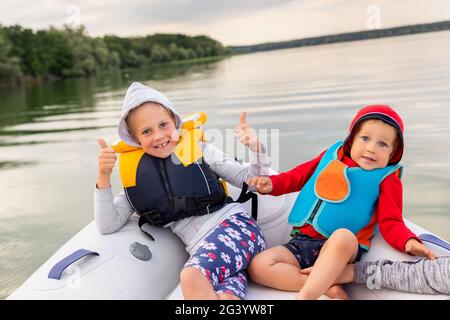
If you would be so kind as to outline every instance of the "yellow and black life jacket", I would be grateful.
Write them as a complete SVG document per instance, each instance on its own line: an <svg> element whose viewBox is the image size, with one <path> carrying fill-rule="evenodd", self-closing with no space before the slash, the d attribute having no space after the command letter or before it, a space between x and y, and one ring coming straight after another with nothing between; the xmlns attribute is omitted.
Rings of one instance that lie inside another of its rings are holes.
<svg viewBox="0 0 450 320"><path fill-rule="evenodd" d="M189 121L184 121L180 133L180 140L171 156L165 159L158 158L148 155L142 148L130 146L121 141L111 146L120 154L119 158L120 164L120 174L125 193L131 205L140 217L139 226L142 230L142 225L146 223L159 226L191 216L199 216L214 212L233 200L227 196L225 188L217 176L203 159L200 143L203 139L202 125L206 120L206 116L202 113L195 117L191 117Z"/></svg>

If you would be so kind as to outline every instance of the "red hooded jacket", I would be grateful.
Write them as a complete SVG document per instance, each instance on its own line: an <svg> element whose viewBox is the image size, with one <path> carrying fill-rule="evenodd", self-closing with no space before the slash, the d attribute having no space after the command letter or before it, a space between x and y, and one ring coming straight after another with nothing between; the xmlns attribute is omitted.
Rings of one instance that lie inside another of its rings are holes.
<svg viewBox="0 0 450 320"><path fill-rule="evenodd" d="M420 240L405 224L402 217L402 184L400 179L397 174L393 173L384 179L380 185L379 199L374 214L373 222L378 223L378 227L384 239L392 246L400 251L405 252L405 244L409 239L414 238L421 242ZM350 158L349 152L351 145L353 130L357 124L368 119L378 119L394 127L398 133L399 143L389 164L397 164L401 159L404 147L403 138L404 128L403 123L399 115L392 109L389 106L379 105L365 107L359 111L350 126L349 133L344 142L344 150L345 154L341 161L351 168L359 165ZM271 195L278 195L300 191L313 174L319 163L325 151L317 156L317 157L294 168L287 172L277 175L269 176L272 182L273 188ZM310 224L299 227L294 227L294 229L298 229L303 233L315 238L325 238L320 234Z"/></svg>

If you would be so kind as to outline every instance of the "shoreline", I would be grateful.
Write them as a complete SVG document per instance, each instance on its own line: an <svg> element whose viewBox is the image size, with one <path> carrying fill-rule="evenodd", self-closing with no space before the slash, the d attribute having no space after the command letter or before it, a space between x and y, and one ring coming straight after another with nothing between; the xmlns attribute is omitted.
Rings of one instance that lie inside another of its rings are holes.
<svg viewBox="0 0 450 320"><path fill-rule="evenodd" d="M137 68L113 68L113 67L103 70L98 73L84 76L62 77L51 75L40 76L38 77L25 76L19 80L13 81L0 81L0 89L23 86L32 85L36 85L46 83L51 83L71 79L78 79L82 78L87 79L103 73L113 72L116 71L121 73L126 76L126 74L139 70L146 69L150 70L153 68L160 68L181 65L193 64L198 64L212 62L221 60L234 55L230 54L228 55L223 55L219 56L196 58L197 59L178 60L161 63L156 63Z"/></svg>
<svg viewBox="0 0 450 320"><path fill-rule="evenodd" d="M269 42L251 45L237 46L226 46L235 54L242 54L259 52L301 47L310 46L314 46L345 42L359 41L384 38L435 32L450 30L450 21L442 21L440 22L428 23L381 29L377 29L365 31L348 32L344 33L314 37L275 42Z"/></svg>
<svg viewBox="0 0 450 320"><path fill-rule="evenodd" d="M240 46L226 46L225 48L229 50L229 54L198 58L148 64L140 67L128 68L110 67L99 72L120 71L125 75L130 72L141 69L149 69L170 66L211 62L216 61L236 55L247 54L268 51L288 49L303 47L316 46L338 43L397 37L401 36L412 35L450 30L450 21L439 22L411 25L382 29L342 33L340 34L328 35L283 41ZM41 76L33 77L29 75L24 76L18 80L6 80L0 81L0 88L15 87L25 85L33 85L52 82L69 79L84 78L88 78L96 75L95 73L90 75L62 77L49 74Z"/></svg>

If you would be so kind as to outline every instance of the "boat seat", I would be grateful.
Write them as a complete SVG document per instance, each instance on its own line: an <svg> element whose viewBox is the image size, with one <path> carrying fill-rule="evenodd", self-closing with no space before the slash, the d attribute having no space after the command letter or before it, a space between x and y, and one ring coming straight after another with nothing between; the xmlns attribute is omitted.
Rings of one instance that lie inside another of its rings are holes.
<svg viewBox="0 0 450 320"><path fill-rule="evenodd" d="M262 195L258 195L258 204L259 208L264 208L264 211L259 210L258 215L258 222L262 229L269 247L288 242L290 227L287 222L288 215L298 193L292 194L284 195L282 202L278 196L276 202L273 196ZM448 295L430 295L409 293L386 289L377 289L369 290L366 286L358 284L346 284L344 287L350 299L363 300L377 300L382 299L386 300L395 299L419 300L438 299L450 299ZM386 243L381 234L378 233L373 237L371 250L362 257L362 261L374 261L382 259L399 260L413 260L415 257L399 252ZM247 300L292 300L296 293L269 288L258 284L250 280L247 295ZM179 300L183 299L182 291L179 283L168 296L167 299L172 300ZM406 225L417 234L427 233L426 230L409 221L405 220ZM236 198L240 190L229 185L229 191L233 198ZM443 249L427 243L437 254L448 254ZM244 204L249 211L251 205L250 201ZM329 299L327 296L323 295L319 299Z"/></svg>

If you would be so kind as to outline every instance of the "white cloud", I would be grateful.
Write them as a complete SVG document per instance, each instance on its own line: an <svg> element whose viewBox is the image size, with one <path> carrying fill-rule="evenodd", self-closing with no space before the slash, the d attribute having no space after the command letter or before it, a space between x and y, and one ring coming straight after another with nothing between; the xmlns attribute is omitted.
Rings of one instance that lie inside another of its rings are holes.
<svg viewBox="0 0 450 320"><path fill-rule="evenodd" d="M0 3L0 22L4 25L17 24L36 29L46 28L50 25L61 27L70 17L67 8L71 5L77 5L81 10L81 23L86 26L89 34L94 35L115 34L123 36L152 34L157 32L176 33L183 33L191 35L206 34L228 45L247 44L285 40L366 29L368 17L367 8L372 5L380 7L381 27L388 27L445 20L450 20L450 1L446 0L286 0L246 0L239 3L233 0L152 0L148 1L128 0L77 0L43 0L37 1L17 0Z"/></svg>

